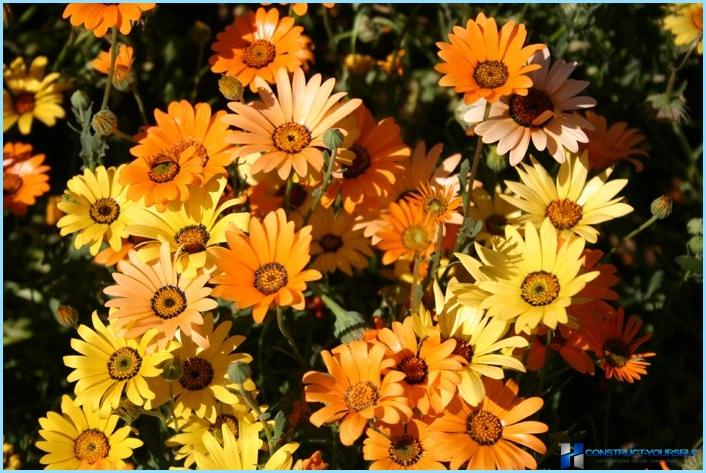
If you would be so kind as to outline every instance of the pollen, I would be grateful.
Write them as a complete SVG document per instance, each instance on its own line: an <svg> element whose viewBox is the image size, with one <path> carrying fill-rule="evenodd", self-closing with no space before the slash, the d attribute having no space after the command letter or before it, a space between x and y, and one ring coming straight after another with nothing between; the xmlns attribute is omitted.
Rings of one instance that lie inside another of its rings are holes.
<svg viewBox="0 0 706 473"><path fill-rule="evenodd" d="M405 380L408 384L419 384L424 383L427 379L428 369L428 365L422 358L415 356L408 356L398 363L398 369L406 375Z"/></svg>
<svg viewBox="0 0 706 473"><path fill-rule="evenodd" d="M380 396L379 389L370 382L368 381L361 381L348 387L345 391L344 398L347 406L350 410L359 411L376 405Z"/></svg>
<svg viewBox="0 0 706 473"><path fill-rule="evenodd" d="M306 127L298 123L290 122L278 126L274 130L272 136L273 143L277 149L286 153L298 153L307 147L311 141L311 136Z"/></svg>
<svg viewBox="0 0 706 473"><path fill-rule="evenodd" d="M178 287L172 285L168 285L162 287L155 292L151 299L151 307L154 314L158 317L164 320L168 320L178 316L186 309L187 302L185 293Z"/></svg>
<svg viewBox="0 0 706 473"><path fill-rule="evenodd" d="M192 391L198 391L204 389L210 385L213 380L214 374L214 370L212 365L209 361L199 357L195 357L186 359L183 364L183 375L178 379L183 388Z"/></svg>
<svg viewBox="0 0 706 473"><path fill-rule="evenodd" d="M477 410L470 414L467 419L467 431L470 437L478 444L484 446L489 446L495 444L501 439L503 431L503 426L501 420L493 414L484 410Z"/></svg>
<svg viewBox="0 0 706 473"><path fill-rule="evenodd" d="M259 69L264 67L271 63L275 59L276 53L276 48L273 44L266 40L257 40L242 50L242 61L249 67Z"/></svg>
<svg viewBox="0 0 706 473"><path fill-rule="evenodd" d="M89 214L92 219L95 222L99 224L111 224L120 216L120 206L116 200L112 198L101 198L92 204L89 210Z"/></svg>
<svg viewBox="0 0 706 473"><path fill-rule="evenodd" d="M390 445L388 449L389 457L397 464L404 467L409 467L418 463L424 452L423 446L419 440L409 435L403 435L403 436L391 439Z"/></svg>
<svg viewBox="0 0 706 473"><path fill-rule="evenodd" d="M258 291L264 295L270 295L275 293L287 285L288 281L288 273L285 267L281 264L276 262L261 265L255 272L254 286Z"/></svg>
<svg viewBox="0 0 706 473"><path fill-rule="evenodd" d="M560 291L560 284L556 275L545 271L538 271L528 274L525 278L521 286L521 296L524 301L533 306L544 306L549 304L555 300L558 296Z"/></svg>
<svg viewBox="0 0 706 473"><path fill-rule="evenodd" d="M423 227L414 225L404 230L402 234L402 241L403 245L406 249L418 252L424 251L431 243L428 233Z"/></svg>
<svg viewBox="0 0 706 473"><path fill-rule="evenodd" d="M509 113L513 120L520 125L526 127L539 128L548 122L552 118L550 113L546 117L542 118L545 112L551 112L554 108L552 101L545 93L533 88L529 88L527 96L522 96L514 94L509 98ZM541 118L539 122L536 121Z"/></svg>
<svg viewBox="0 0 706 473"><path fill-rule="evenodd" d="M197 225L190 225L180 229L175 236L176 243L187 253L197 253L205 250L210 236L206 228L202 223Z"/></svg>
<svg viewBox="0 0 706 473"><path fill-rule="evenodd" d="M154 182L159 183L165 183L173 180L179 172L180 166L177 162L169 158L160 157L152 164L149 172L148 173L149 178Z"/></svg>
<svg viewBox="0 0 706 473"><path fill-rule="evenodd" d="M502 61L488 60L479 63L475 68L473 74L473 78L479 86L485 89L494 89L503 86L507 81L509 77L508 67Z"/></svg>
<svg viewBox="0 0 706 473"><path fill-rule="evenodd" d="M564 230L572 228L580 221L583 215L583 211L582 207L572 200L566 199L561 199L550 202L546 209L546 215L550 220L554 227L560 230Z"/></svg>
<svg viewBox="0 0 706 473"><path fill-rule="evenodd" d="M142 358L134 348L128 347L121 347L112 354L107 363L108 371L109 375L112 379L120 381L134 378L139 373L142 362Z"/></svg>
<svg viewBox="0 0 706 473"><path fill-rule="evenodd" d="M82 432L74 441L73 449L75 457L81 461L91 465L100 460L108 456L110 449L109 440L105 434L99 430L95 429L87 429Z"/></svg>

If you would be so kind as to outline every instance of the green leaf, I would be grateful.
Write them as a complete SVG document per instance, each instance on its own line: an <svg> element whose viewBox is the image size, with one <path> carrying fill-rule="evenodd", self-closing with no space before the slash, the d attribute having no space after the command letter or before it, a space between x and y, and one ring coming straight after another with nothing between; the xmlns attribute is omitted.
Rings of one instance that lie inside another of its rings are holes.
<svg viewBox="0 0 706 473"><path fill-rule="evenodd" d="M237 384L242 384L251 377L252 373L250 368L248 364L240 362L234 362L229 365L227 372L228 379Z"/></svg>
<svg viewBox="0 0 706 473"><path fill-rule="evenodd" d="M692 218L687 223L687 229L690 235L702 235L703 223L703 218Z"/></svg>
<svg viewBox="0 0 706 473"><path fill-rule="evenodd" d="M702 262L698 259L692 256L685 255L681 255L676 258L677 263L685 270L698 275L702 275Z"/></svg>
<svg viewBox="0 0 706 473"><path fill-rule="evenodd" d="M273 433L272 438L273 444L276 448L283 434L286 420L284 413L280 409L275 416L274 421Z"/></svg>
<svg viewBox="0 0 706 473"><path fill-rule="evenodd" d="M334 335L343 343L347 343L356 340L360 340L367 325L364 318L360 313L353 311L347 311L339 305L331 298L324 294L322 299L326 305L333 313L335 317L334 328Z"/></svg>
<svg viewBox="0 0 706 473"><path fill-rule="evenodd" d="M468 186L468 180L470 168L470 164L468 160L463 160L460 166L458 177L462 196L464 209L466 208L470 197L467 192Z"/></svg>
<svg viewBox="0 0 706 473"><path fill-rule="evenodd" d="M703 250L703 238L701 235L697 235L688 240L687 246L690 252L698 258L700 259L700 255L702 254Z"/></svg>

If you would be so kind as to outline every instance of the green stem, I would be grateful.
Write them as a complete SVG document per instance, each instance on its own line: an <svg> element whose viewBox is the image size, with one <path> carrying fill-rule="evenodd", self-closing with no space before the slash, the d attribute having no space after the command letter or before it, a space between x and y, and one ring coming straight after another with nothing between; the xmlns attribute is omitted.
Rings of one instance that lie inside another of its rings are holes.
<svg viewBox="0 0 706 473"><path fill-rule="evenodd" d="M247 391L241 386L238 387L241 396L245 401L249 408L255 413L256 417L261 423L267 440L268 446L268 454L269 458L273 454L275 445L273 443L273 435L269 425L268 424L266 419L263 419L263 413L261 412L259 407L253 398L250 392Z"/></svg>
<svg viewBox="0 0 706 473"><path fill-rule="evenodd" d="M286 186L284 198L284 205L283 207L286 213L290 211L291 192L293 184L291 171L290 174L287 179L286 184Z"/></svg>
<svg viewBox="0 0 706 473"><path fill-rule="evenodd" d="M419 274L421 262L421 256L419 253L415 253L413 268L413 281L411 289L410 298L410 308L411 314L415 314L419 307L420 302L419 279Z"/></svg>
<svg viewBox="0 0 706 473"><path fill-rule="evenodd" d="M286 328L284 317L284 313L281 307L277 306L276 310L276 314L277 322L279 330L285 338L289 344L293 351L295 357L303 369L306 369L307 364L304 358L298 348L293 338Z"/></svg>
<svg viewBox="0 0 706 473"><path fill-rule="evenodd" d="M114 72L115 63L117 55L117 45L118 31L116 27L113 26L111 36L111 56L109 73L107 79L102 102L101 106L101 110L105 110L108 106L108 102L111 89Z"/></svg>
<svg viewBox="0 0 706 473"><path fill-rule="evenodd" d="M169 395L169 403L170 413L174 422L175 432L179 433L180 429L179 428L178 419L175 413L175 406L173 392L173 382L171 379L168 383Z"/></svg>
<svg viewBox="0 0 706 473"><path fill-rule="evenodd" d="M319 204L321 199L326 192L330 183L333 167L336 157L337 149L332 149L327 164L326 168L320 188L315 192L314 197L312 204L305 217L304 224L305 226L307 224L311 216Z"/></svg>
<svg viewBox="0 0 706 473"><path fill-rule="evenodd" d="M644 222L638 227L621 239L620 243L614 247L606 254L605 259L607 259L613 254L627 241L631 239L654 223L654 222L658 220L658 217L653 215L651 218Z"/></svg>
<svg viewBox="0 0 706 473"><path fill-rule="evenodd" d="M432 264L431 270L427 272L423 286L423 291L426 291L429 285L434 279L439 268L442 251L443 238L444 224L439 222L437 231L435 251Z"/></svg>
<svg viewBox="0 0 706 473"><path fill-rule="evenodd" d="M141 118L144 126L149 124L145 109L144 104L136 84L132 89L132 92L138 107Z"/></svg>
<svg viewBox="0 0 706 473"><path fill-rule="evenodd" d="M671 72L665 92L665 95L670 95L673 89L675 82L677 73L682 69L702 38L702 35L698 35L700 36L694 40L690 46L687 52L682 59L678 66L670 66Z"/></svg>
<svg viewBox="0 0 706 473"><path fill-rule="evenodd" d="M72 27L69 35L63 47L58 56L51 69L53 72L58 71L73 43L76 36L77 29Z"/></svg>

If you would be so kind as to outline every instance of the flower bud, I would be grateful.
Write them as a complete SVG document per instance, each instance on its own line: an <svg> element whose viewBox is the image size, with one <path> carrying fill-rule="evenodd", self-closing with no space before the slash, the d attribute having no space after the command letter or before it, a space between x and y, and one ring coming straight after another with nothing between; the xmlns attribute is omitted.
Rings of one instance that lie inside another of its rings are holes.
<svg viewBox="0 0 706 473"><path fill-rule="evenodd" d="M323 139L325 146L329 149L333 150L338 148L342 145L344 137L342 132L338 129L328 129L324 134Z"/></svg>
<svg viewBox="0 0 706 473"><path fill-rule="evenodd" d="M251 375L251 370L248 364L239 362L234 362L229 365L227 372L229 378L233 382L239 384L243 384L250 379Z"/></svg>
<svg viewBox="0 0 706 473"><path fill-rule="evenodd" d="M56 316L58 323L62 326L66 328L73 328L77 327L79 319L79 315L76 309L69 305L60 305L56 311Z"/></svg>
<svg viewBox="0 0 706 473"><path fill-rule="evenodd" d="M652 215L658 219L663 219L667 217L671 214L672 210L672 200L666 195L662 195L664 196L659 197L652 202L650 208Z"/></svg>
<svg viewBox="0 0 706 473"><path fill-rule="evenodd" d="M226 99L234 101L243 102L243 98L244 88L240 80L236 76L230 75L223 75L218 83L219 89L221 93Z"/></svg>
<svg viewBox="0 0 706 473"><path fill-rule="evenodd" d="M183 374L183 364L181 360L177 355L161 364L162 371L161 377L169 381L175 381L179 379Z"/></svg>
<svg viewBox="0 0 706 473"><path fill-rule="evenodd" d="M87 94L80 90L76 90L72 95L70 99L72 107L78 110L83 110L87 109L90 105L90 100Z"/></svg>
<svg viewBox="0 0 706 473"><path fill-rule="evenodd" d="M109 110L101 110L94 115L91 122L92 127L98 135L106 137L111 135L117 128L118 123L117 118L114 113Z"/></svg>
<svg viewBox="0 0 706 473"><path fill-rule="evenodd" d="M366 74L374 68L375 64L375 60L371 56L362 54L348 54L345 58L344 63L346 68L351 75L362 75Z"/></svg>
<svg viewBox="0 0 706 473"><path fill-rule="evenodd" d="M498 154L496 146L490 146L486 158L486 165L493 171L497 173L501 171L507 167L507 161L506 156Z"/></svg>
<svg viewBox="0 0 706 473"><path fill-rule="evenodd" d="M114 73L112 81L113 86L119 91L124 92L130 91L133 87L136 81L134 71L130 70L120 74Z"/></svg>
<svg viewBox="0 0 706 473"><path fill-rule="evenodd" d="M201 21L197 20L191 30L191 39L196 43L200 45L204 45L210 41L212 37L212 31L208 24Z"/></svg>

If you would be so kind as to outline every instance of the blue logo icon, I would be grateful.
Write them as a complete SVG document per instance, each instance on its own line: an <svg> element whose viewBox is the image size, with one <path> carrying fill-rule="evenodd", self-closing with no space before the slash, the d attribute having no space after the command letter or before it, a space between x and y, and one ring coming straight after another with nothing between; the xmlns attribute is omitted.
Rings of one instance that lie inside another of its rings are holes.
<svg viewBox="0 0 706 473"><path fill-rule="evenodd" d="M580 469L584 469L584 444L579 442L572 443L560 443L560 465L561 469L569 469L573 468Z"/></svg>

